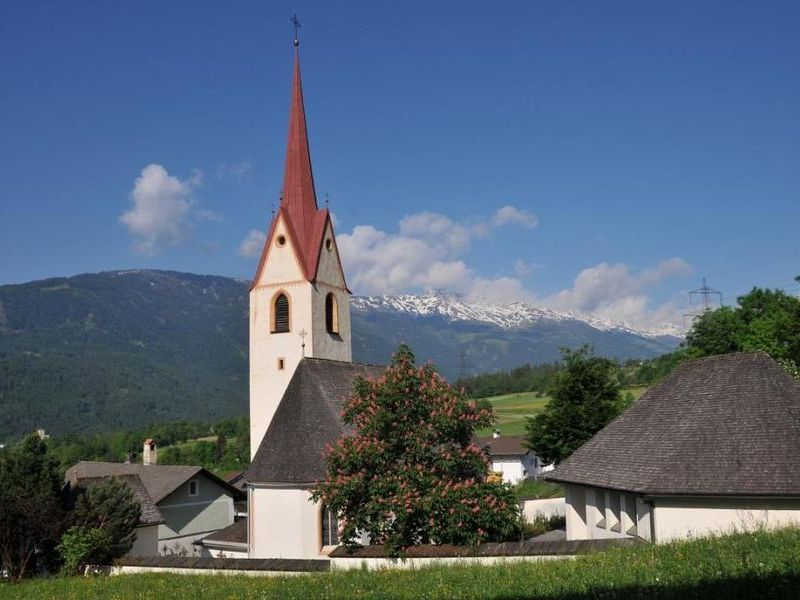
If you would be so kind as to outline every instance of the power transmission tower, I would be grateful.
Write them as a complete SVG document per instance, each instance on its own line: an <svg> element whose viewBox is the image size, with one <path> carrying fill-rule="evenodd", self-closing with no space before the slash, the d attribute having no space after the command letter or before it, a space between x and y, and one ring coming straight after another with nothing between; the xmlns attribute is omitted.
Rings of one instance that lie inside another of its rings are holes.
<svg viewBox="0 0 800 600"><path fill-rule="evenodd" d="M723 297L721 292L708 286L707 282L705 277L702 277L702 286L689 292L689 307L699 307L691 310L683 315L684 319L684 325L687 326L687 321L692 322L708 311L716 309L723 305Z"/></svg>

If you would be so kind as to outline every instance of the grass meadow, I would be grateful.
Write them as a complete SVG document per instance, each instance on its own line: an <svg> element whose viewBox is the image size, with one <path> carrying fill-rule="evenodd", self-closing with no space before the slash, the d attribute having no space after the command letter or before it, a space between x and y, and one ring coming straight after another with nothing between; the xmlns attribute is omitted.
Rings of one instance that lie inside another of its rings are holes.
<svg viewBox="0 0 800 600"><path fill-rule="evenodd" d="M550 399L548 395L541 395L535 392L516 393L500 395L486 398L493 406L497 419L496 428L500 430L501 435L521 435L525 433L526 418L536 415L543 411ZM623 389L622 394L630 392L634 399L638 399L648 388L640 386ZM491 429L478 431L478 435L483 436L491 435Z"/></svg>
<svg viewBox="0 0 800 600"><path fill-rule="evenodd" d="M797 598L800 594L800 529L787 529L774 532L760 531L658 546L648 544L589 555L570 560L503 564L494 566L465 566L433 567L414 570L359 571L337 572L287 577L252 577L236 575L195 576L164 574L146 574L44 579L15 584L0 584L0 597L7 600L54 598L62 600L165 598L176 600L185 598L302 599L449 599L453 598L581 600L598 599L678 599Z"/></svg>

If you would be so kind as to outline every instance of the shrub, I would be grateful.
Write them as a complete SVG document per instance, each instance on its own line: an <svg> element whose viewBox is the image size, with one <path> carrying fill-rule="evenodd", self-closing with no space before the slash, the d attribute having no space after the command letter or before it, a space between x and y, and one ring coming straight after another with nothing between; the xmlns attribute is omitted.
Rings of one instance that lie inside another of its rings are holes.
<svg viewBox="0 0 800 600"><path fill-rule="evenodd" d="M61 574L70 575L78 574L82 567L92 562L92 557L98 548L108 544L105 532L101 529L82 526L73 526L63 535L57 549L62 561Z"/></svg>

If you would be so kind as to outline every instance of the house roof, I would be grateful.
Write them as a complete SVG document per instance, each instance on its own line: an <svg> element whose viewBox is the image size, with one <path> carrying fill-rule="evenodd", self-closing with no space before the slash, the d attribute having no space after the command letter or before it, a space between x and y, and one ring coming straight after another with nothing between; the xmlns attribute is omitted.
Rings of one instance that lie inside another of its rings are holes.
<svg viewBox="0 0 800 600"><path fill-rule="evenodd" d="M206 546L220 544L226 545L235 544L247 544L247 538L248 522L247 517L236 521L231 525L223 529L217 531L203 538L196 543Z"/></svg>
<svg viewBox="0 0 800 600"><path fill-rule="evenodd" d="M138 475L130 474L116 476L119 480L125 482L132 490L135 496L140 501L141 511L139 521L139 525L155 525L163 523L164 519L163 515L151 498L144 485ZM91 486L107 480L107 477L79 477L71 482L74 486L85 489Z"/></svg>
<svg viewBox="0 0 800 600"><path fill-rule="evenodd" d="M502 436L495 438L478 438L475 443L480 447L486 449L490 456L523 456L532 451L524 445L525 440L525 436L521 435L516 436Z"/></svg>
<svg viewBox="0 0 800 600"><path fill-rule="evenodd" d="M199 474L211 479L230 492L236 499L242 495L241 491L202 467L192 466L166 465L146 465L123 463L81 461L68 469L66 473L66 478L71 481L89 478L103 478L126 475L134 475L139 478L153 502L157 504L167 497L187 481Z"/></svg>
<svg viewBox="0 0 800 600"><path fill-rule="evenodd" d="M346 431L340 415L343 403L350 397L356 377L376 377L383 372L384 367L314 358L304 358L299 363L245 476L248 483L276 483L309 484L326 478L323 451L326 445L335 443Z"/></svg>
<svg viewBox="0 0 800 600"><path fill-rule="evenodd" d="M699 359L682 364L660 384L649 390L625 412L609 424L563 462L546 478L553 481L588 485L654 495L787 496L800 496L800 383L764 352L729 354Z"/></svg>
<svg viewBox="0 0 800 600"><path fill-rule="evenodd" d="M246 487L246 482L244 479L245 470L236 470L224 474L222 477L226 482L240 490L244 490Z"/></svg>

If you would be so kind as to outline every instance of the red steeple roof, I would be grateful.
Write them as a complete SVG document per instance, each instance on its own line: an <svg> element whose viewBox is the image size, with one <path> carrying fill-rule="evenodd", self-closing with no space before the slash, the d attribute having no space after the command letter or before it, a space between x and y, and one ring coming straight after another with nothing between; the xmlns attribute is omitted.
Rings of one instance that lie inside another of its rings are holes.
<svg viewBox="0 0 800 600"><path fill-rule="evenodd" d="M305 246L305 239L314 221L318 210L315 192L308 139L302 91L298 48L295 47L294 71L293 76L289 125L281 206L286 211L298 237L299 246Z"/></svg>
<svg viewBox="0 0 800 600"><path fill-rule="evenodd" d="M286 223L291 241L296 250L307 280L314 282L326 225L329 221L329 212L327 208L319 209L317 204L310 155L300 73L299 52L295 41L295 52L288 135L283 187L279 209L272 221L253 284L255 285L263 268L276 225L282 216Z"/></svg>

